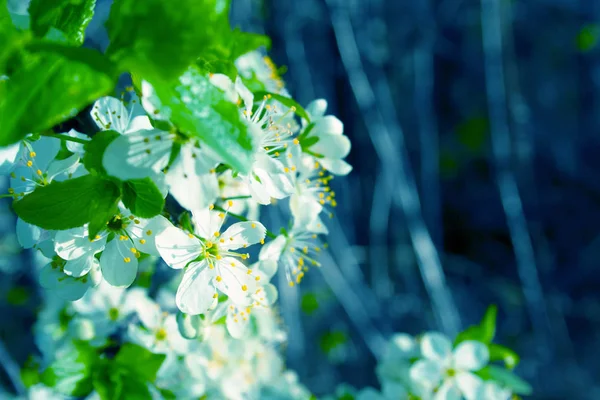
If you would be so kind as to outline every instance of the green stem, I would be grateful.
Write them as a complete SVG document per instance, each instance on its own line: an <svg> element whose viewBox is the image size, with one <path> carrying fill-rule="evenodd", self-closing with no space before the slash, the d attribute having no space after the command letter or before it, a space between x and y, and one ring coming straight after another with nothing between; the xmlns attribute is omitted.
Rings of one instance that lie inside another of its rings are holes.
<svg viewBox="0 0 600 400"><path fill-rule="evenodd" d="M52 137L64 140L78 143L83 144L85 144L89 142L89 140L82 139L65 135L59 134L55 134L41 133L40 136Z"/></svg>
<svg viewBox="0 0 600 400"><path fill-rule="evenodd" d="M1 193L0 198L7 198L11 197L14 198L14 195L12 194L2 194Z"/></svg>
<svg viewBox="0 0 600 400"><path fill-rule="evenodd" d="M213 209L223 212L225 212L229 215L241 221L246 221L244 222L250 221L245 217L241 215L233 213L219 206L215 205ZM272 239L274 239L278 236L268 230L266 230L266 235Z"/></svg>

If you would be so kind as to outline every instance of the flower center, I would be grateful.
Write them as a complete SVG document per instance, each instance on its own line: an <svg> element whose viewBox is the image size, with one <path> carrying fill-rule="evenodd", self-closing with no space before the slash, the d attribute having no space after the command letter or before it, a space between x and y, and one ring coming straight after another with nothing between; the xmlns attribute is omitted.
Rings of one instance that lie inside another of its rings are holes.
<svg viewBox="0 0 600 400"><path fill-rule="evenodd" d="M113 307L108 310L108 313L110 320L115 321L119 318L119 311L117 308Z"/></svg>
<svg viewBox="0 0 600 400"><path fill-rule="evenodd" d="M161 341L165 340L167 337L167 333L165 329L163 328L161 328L156 331L155 336L156 340Z"/></svg>

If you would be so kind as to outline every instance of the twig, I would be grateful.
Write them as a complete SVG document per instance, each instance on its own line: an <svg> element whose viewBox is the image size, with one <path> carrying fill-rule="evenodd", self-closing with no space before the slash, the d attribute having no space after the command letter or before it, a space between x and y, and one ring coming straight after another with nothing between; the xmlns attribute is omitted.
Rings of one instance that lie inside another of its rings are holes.
<svg viewBox="0 0 600 400"><path fill-rule="evenodd" d="M395 203L402 207L424 284L434 306L434 312L440 327L450 335L456 334L460 326L460 320L454 302L446 285L445 278L437 251L422 217L419 198L403 139L403 132L397 121L388 84L380 80L377 88L380 96L378 100L363 67L356 41L356 36L346 10L341 5L335 6L335 0L327 0L331 13L331 18L338 47L354 96L365 122L371 140L382 162L387 168L385 172L387 185L393 190ZM374 75L385 77L383 70L377 70ZM387 112L388 118L384 118L382 108Z"/></svg>
<svg viewBox="0 0 600 400"><path fill-rule="evenodd" d="M518 274L523 287L523 291L532 323L542 342L538 342L541 348L547 346L547 338L545 334L550 328L544 297L538 274L534 252L530 236L528 231L526 218L523 211L521 197L514 177L510 169L510 157L511 147L506 106L505 80L503 66L503 58L500 4L498 0L482 0L481 7L481 21L482 27L486 85L491 138L497 183L515 254Z"/></svg>

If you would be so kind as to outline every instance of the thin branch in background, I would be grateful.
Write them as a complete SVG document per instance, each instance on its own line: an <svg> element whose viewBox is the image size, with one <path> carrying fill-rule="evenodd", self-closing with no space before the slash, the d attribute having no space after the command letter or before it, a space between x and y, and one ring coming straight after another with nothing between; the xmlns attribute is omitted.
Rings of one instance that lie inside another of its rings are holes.
<svg viewBox="0 0 600 400"><path fill-rule="evenodd" d="M481 0L481 20L485 69L485 76L492 147L496 172L497 183L516 259L517 268L528 310L533 327L537 335L536 343L541 354L548 354L550 325L546 308L542 287L539 279L533 247L527 226L518 187L510 168L511 148L506 102L505 82L503 66L503 57L500 0Z"/></svg>
<svg viewBox="0 0 600 400"><path fill-rule="evenodd" d="M393 292L393 288L389 268L389 258L387 242L389 227L389 221L391 216L392 194L384 179L384 176L381 172L377 175L374 187L372 204L369 222L369 254L371 269L370 281L377 298L387 298L391 296Z"/></svg>
<svg viewBox="0 0 600 400"><path fill-rule="evenodd" d="M363 67L356 41L356 35L348 15L347 6L334 0L327 0L339 52L355 98L371 140L380 159L385 168L384 172L387 184L393 190L395 203L403 208L407 225L422 277L429 296L433 304L434 313L441 328L450 335L456 334L460 326L460 319L446 282L437 251L422 217L418 193L403 141L403 133L395 117L389 117L386 121L383 115L396 116L388 84L380 79L377 88L381 97L377 98ZM384 77L383 71L378 70L373 75Z"/></svg>
<svg viewBox="0 0 600 400"><path fill-rule="evenodd" d="M16 391L18 395L23 395L26 393L26 389L21 379L19 366L12 358L2 341L0 341L0 364L5 371L12 384Z"/></svg>
<svg viewBox="0 0 600 400"><path fill-rule="evenodd" d="M437 122L433 98L434 84L434 57L433 50L435 42L435 20L432 14L429 0L421 0L420 4L423 30L421 42L414 51L413 55L414 75L415 105L419 130L421 162L421 189L423 208L423 216L436 246L441 247L443 243L443 225L441 215L441 198L439 178L439 143Z"/></svg>

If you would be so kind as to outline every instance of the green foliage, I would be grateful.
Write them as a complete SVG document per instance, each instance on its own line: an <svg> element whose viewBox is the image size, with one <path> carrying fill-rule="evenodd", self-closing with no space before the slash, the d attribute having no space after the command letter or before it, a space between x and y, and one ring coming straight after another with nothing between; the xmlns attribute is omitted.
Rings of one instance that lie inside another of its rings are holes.
<svg viewBox="0 0 600 400"><path fill-rule="evenodd" d="M119 136L118 132L110 130L102 131L93 136L92 140L85 144L85 152L82 161L87 170L91 172L94 171L99 174L106 175L106 172L103 166L102 161L105 150L111 142Z"/></svg>
<svg viewBox="0 0 600 400"><path fill-rule="evenodd" d="M298 103L293 99L289 97L286 97L282 95L270 92L262 91L254 93L255 99L261 99L265 97L265 96L270 97L278 101L285 106L291 108L295 109L295 113L309 123L311 122L310 117L304 108Z"/></svg>
<svg viewBox="0 0 600 400"><path fill-rule="evenodd" d="M6 299L7 303L13 306L20 306L26 304L30 297L30 294L26 287L22 286L12 286L8 291L6 295Z"/></svg>
<svg viewBox="0 0 600 400"><path fill-rule="evenodd" d="M527 382L510 371L501 367L490 365L475 373L485 380L492 380L499 384L512 390L515 394L524 395L532 395L532 388Z"/></svg>
<svg viewBox="0 0 600 400"><path fill-rule="evenodd" d="M50 28L55 28L63 32L70 43L77 45L81 45L84 40L84 33L87 26L91 21L94 14L94 8L97 0L32 0L29 6L29 12L31 19L31 27L33 32L38 36L42 37L46 35Z"/></svg>
<svg viewBox="0 0 600 400"><path fill-rule="evenodd" d="M90 235L94 237L98 230L92 228L106 223L115 210L120 194L119 188L112 182L96 176L88 175L61 182L52 182L46 186L39 187L22 199L14 202L13 206L16 213L25 221L49 230L63 230L78 227L90 222Z"/></svg>
<svg viewBox="0 0 600 400"><path fill-rule="evenodd" d="M41 382L50 387L63 394L79 397L80 396L85 396L91 392L92 388L92 368L98 357L95 349L89 343L81 341L74 341L66 348L62 349L59 356L41 375Z"/></svg>
<svg viewBox="0 0 600 400"><path fill-rule="evenodd" d="M301 303L301 309L304 313L308 315L312 315L319 307L319 303L315 294L313 293L306 293L302 296Z"/></svg>
<svg viewBox="0 0 600 400"><path fill-rule="evenodd" d="M455 345L467 340L474 340L482 342L489 345L492 341L495 335L496 327L497 307L494 305L490 305L486 311L480 323L469 327L464 331L458 334L455 340Z"/></svg>
<svg viewBox="0 0 600 400"><path fill-rule="evenodd" d="M492 343L488 346L490 357L490 361L503 361L507 369L512 369L516 367L520 360L520 358L516 352L504 346L497 344Z"/></svg>
<svg viewBox="0 0 600 400"><path fill-rule="evenodd" d="M34 52L23 67L16 70L7 81L0 82L0 147L17 142L30 132L41 132L75 115L77 111L86 106L94 100L108 93L113 89L115 80L113 66L104 60L102 55L91 49L69 47L57 44L41 43L28 47Z"/></svg>
<svg viewBox="0 0 600 400"><path fill-rule="evenodd" d="M165 204L165 201L162 194L153 181L149 178L131 180L124 182L122 192L122 200L125 206L135 215L144 218L150 218L160 214Z"/></svg>
<svg viewBox="0 0 600 400"><path fill-rule="evenodd" d="M169 116L171 120L180 131L188 136L197 137L221 156L227 164L241 172L248 172L252 161L252 155L255 145L247 124L241 119L238 107L226 99L222 91L210 83L208 77L193 66L180 78L178 83L173 85L154 85L154 92L150 94L148 100L158 111L158 116Z"/></svg>
<svg viewBox="0 0 600 400"><path fill-rule="evenodd" d="M121 348L113 360L102 360L94 371L93 380L93 386L100 396L102 400L135 399L145 400L152 398L147 384L155 383L156 375L166 356L163 354L155 354L140 346L130 343L126 343Z"/></svg>
<svg viewBox="0 0 600 400"><path fill-rule="evenodd" d="M110 45L106 53L119 62L123 69L139 75L150 82L171 81L179 76L218 38L222 17L217 8L219 2L215 0L180 0L176 7L163 0L146 0L142 2L135 0L120 0L113 4L109 18L106 24L110 40ZM168 39L164 34L168 32Z"/></svg>
<svg viewBox="0 0 600 400"><path fill-rule="evenodd" d="M583 26L576 37L576 45L579 51L584 52L588 52L594 49L597 45L600 34L600 28L594 24Z"/></svg>
<svg viewBox="0 0 600 400"><path fill-rule="evenodd" d="M349 340L345 332L337 330L333 330L328 332L321 336L319 343L321 350L326 354L328 354L336 348L344 344Z"/></svg>
<svg viewBox="0 0 600 400"><path fill-rule="evenodd" d="M488 119L484 117L475 117L468 119L459 125L456 129L456 133L460 142L473 153L478 154L483 151L488 137Z"/></svg>

